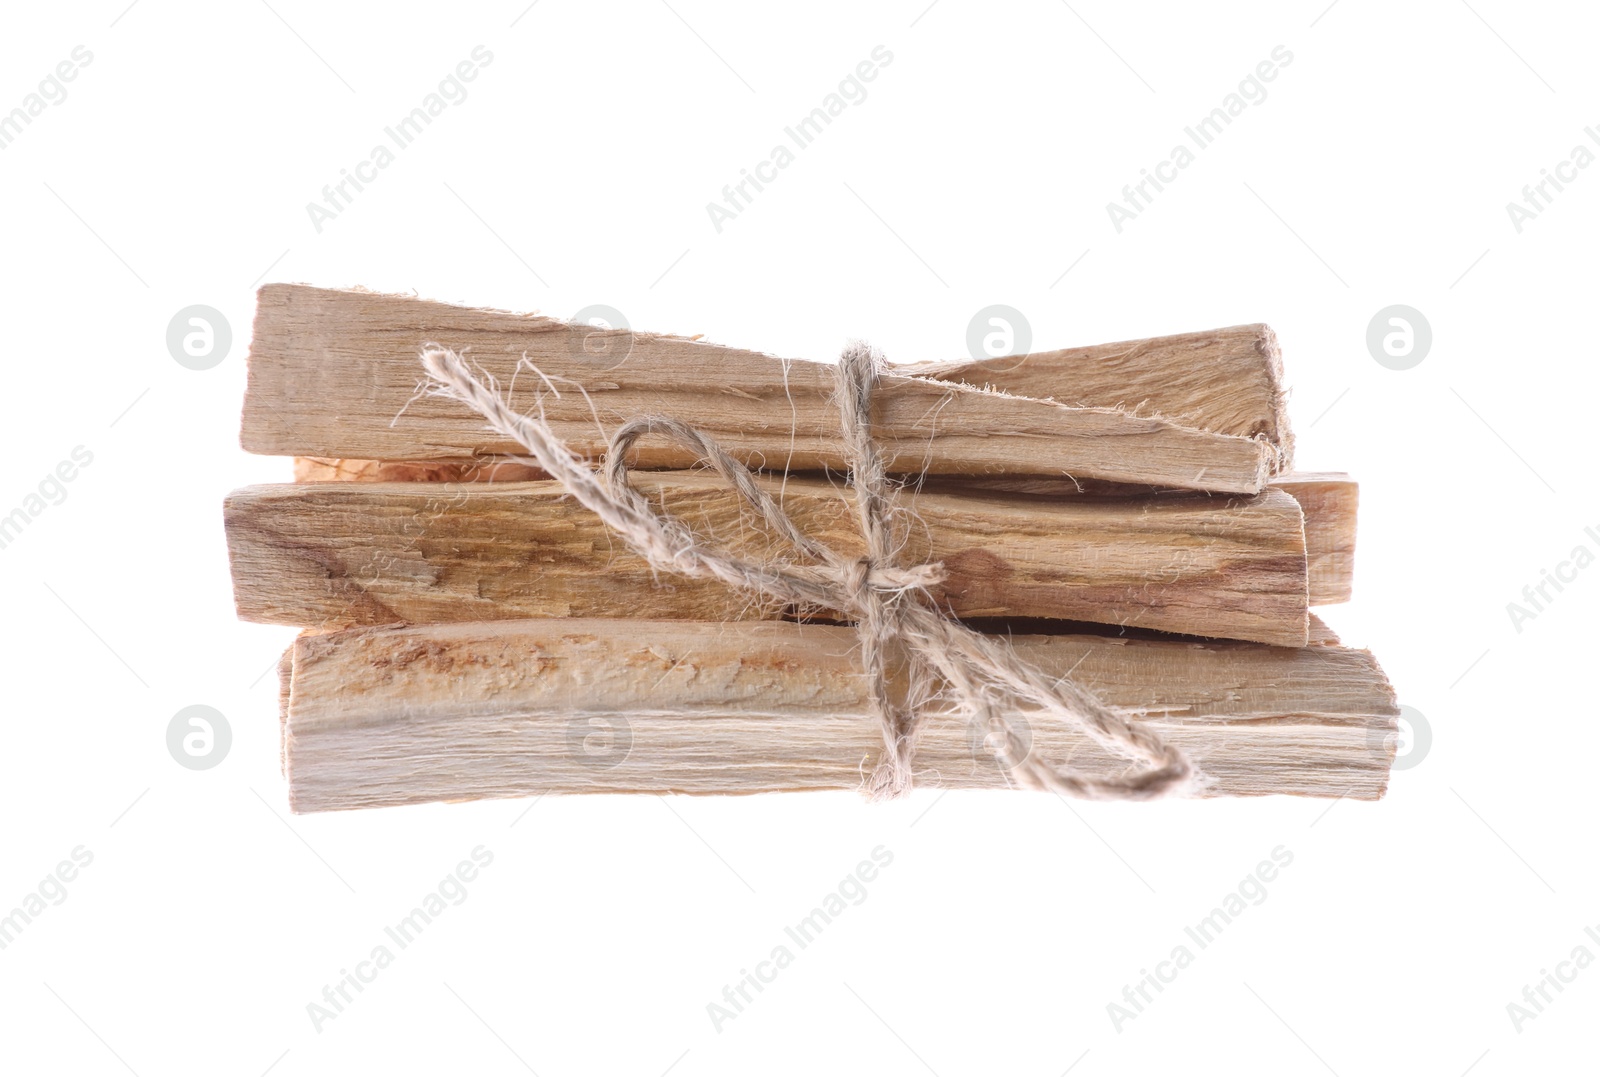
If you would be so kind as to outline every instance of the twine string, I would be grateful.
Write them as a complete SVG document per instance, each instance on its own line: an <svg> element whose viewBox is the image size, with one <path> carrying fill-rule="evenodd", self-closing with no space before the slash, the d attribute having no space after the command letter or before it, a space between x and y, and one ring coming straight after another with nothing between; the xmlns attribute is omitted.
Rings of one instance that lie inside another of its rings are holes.
<svg viewBox="0 0 1600 1077"><path fill-rule="evenodd" d="M1185 754L1144 725L1127 719L1070 677L1050 678L1020 658L1005 639L976 632L942 613L927 590L946 578L942 564L896 565L892 526L893 492L871 425L871 400L883 367L882 357L856 342L841 355L836 396L857 520L865 544L865 555L848 558L802 532L746 465L703 432L672 417L648 416L627 421L609 439L603 471L596 471L567 447L543 419L514 411L490 377L480 379L459 354L435 344L424 346L420 361L431 381L426 391L458 401L481 415L493 431L522 445L535 463L653 567L688 577L715 579L742 591L790 605L836 610L855 623L866 675L869 706L881 732L883 753L863 790L873 800L893 799L911 791L916 735L941 682L969 722L982 729L997 758L1019 784L1088 799L1150 800L1191 787L1200 777ZM790 559L754 560L738 556L696 534L680 517L646 499L629 481L629 456L639 439L662 436L708 465L794 554ZM1025 731L1024 707L1077 727L1099 745L1131 761L1122 773L1099 776L1049 764L1032 753ZM895 665L904 666L906 688L895 692Z"/></svg>

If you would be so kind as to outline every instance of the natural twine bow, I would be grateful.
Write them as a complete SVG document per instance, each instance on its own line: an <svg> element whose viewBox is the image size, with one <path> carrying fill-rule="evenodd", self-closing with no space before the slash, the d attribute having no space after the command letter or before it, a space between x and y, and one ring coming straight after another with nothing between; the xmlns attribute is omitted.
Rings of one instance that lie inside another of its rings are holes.
<svg viewBox="0 0 1600 1077"><path fill-rule="evenodd" d="M791 604L836 610L856 622L869 686L869 702L881 725L884 753L864 788L873 800L901 797L913 784L912 758L924 701L933 697L937 675L974 723L987 731L987 741L1020 784L1085 798L1147 800L1184 788L1198 777L1186 756L1142 725L1131 723L1069 677L1049 678L1020 659L1003 638L980 634L939 613L926 589L944 580L943 564L894 565L890 523L891 489L870 424L870 400L882 367L882 358L859 342L846 348L841 357L836 403L841 412L845 448L866 554L847 558L803 534L745 466L699 430L670 417L641 417L625 423L609 440L603 478L573 454L542 419L514 412L492 383L478 380L460 355L436 345L424 346L421 362L434 384L427 390L462 402L482 415L494 431L523 445L536 463L654 567L690 577L718 579L735 588ZM772 562L745 560L703 540L676 516L651 503L629 484L628 453L641 436L662 434L714 469L802 559ZM1030 707L1079 727L1101 745L1145 767L1112 777L1094 777L1051 766L1033 757L1015 722L1019 707ZM900 699L891 691L890 652L897 643L903 650L911 687Z"/></svg>

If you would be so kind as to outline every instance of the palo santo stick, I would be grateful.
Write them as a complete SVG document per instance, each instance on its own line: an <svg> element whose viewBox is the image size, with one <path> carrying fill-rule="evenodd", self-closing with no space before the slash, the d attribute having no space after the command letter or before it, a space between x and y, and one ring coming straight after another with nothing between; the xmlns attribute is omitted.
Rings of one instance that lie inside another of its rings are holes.
<svg viewBox="0 0 1600 1077"><path fill-rule="evenodd" d="M269 284L259 291L241 436L245 449L258 453L345 458L448 461L521 451L519 445L485 431L478 417L451 400L418 396L420 346L430 341L469 355L505 389L516 379L519 407L540 406L556 435L580 453L599 455L611 428L643 414L669 414L709 434L748 464L782 470L841 466L843 457L832 365L788 360L683 338L573 325L543 317L458 307L408 297ZM1277 451L1263 439L1200 430L1107 408L1080 408L986 391L970 386L891 374L882 379L874 398L874 432L893 471L970 474L1064 474L1223 492L1255 493L1265 484ZM640 447L640 467L685 467L694 464L679 448L650 441ZM518 366L524 356L546 376L540 376Z"/></svg>
<svg viewBox="0 0 1600 1077"><path fill-rule="evenodd" d="M1076 407L1118 408L1137 415L1158 416L1192 428L1264 440L1276 450L1275 472L1287 471L1292 463L1293 441L1288 420L1281 355L1275 333L1263 323L1190 333L965 362L915 364L901 369L903 373L995 389L1015 395L1054 400Z"/></svg>
<svg viewBox="0 0 1600 1077"><path fill-rule="evenodd" d="M1347 474L1331 472L1293 472L1274 477L1267 485L1290 494L1300 503L1304 519L1310 607L1347 603L1352 595L1359 485ZM296 482L349 481L528 481L548 478L539 468L507 461L482 464L320 459L300 457L293 462ZM977 481L951 476L926 480L925 489L961 493L1018 493L1061 498L1089 492L1103 496L1152 497L1173 493L1156 487L1029 477L993 478Z"/></svg>
<svg viewBox="0 0 1600 1077"><path fill-rule="evenodd" d="M1012 395L1052 400L1075 407L1115 408L1137 415L1157 415L1198 430L1262 439L1275 447L1277 486L1297 477L1284 474L1292 462L1293 440L1287 413L1281 353L1274 331L1263 323L975 361L897 364L895 373L994 389ZM295 481L409 481L414 480L521 481L544 476L517 473L513 464L494 470L469 464L426 463L297 458ZM1315 478L1347 478L1329 473Z"/></svg>
<svg viewBox="0 0 1600 1077"><path fill-rule="evenodd" d="M716 581L661 577L552 481L529 483L335 483L256 486L230 494L224 512L239 615L248 621L329 626L587 616L726 620L776 617L782 613ZM1302 514L1294 499L1278 490L1249 498L1189 494L1153 500L905 495L903 564L942 560L949 577L934 596L956 616L1068 619L1303 647L1307 641L1307 585ZM749 557L767 554L772 547L725 482L709 472L635 473L634 484L697 528ZM801 531L850 558L864 552L849 490L819 481L763 479Z"/></svg>
<svg viewBox="0 0 1600 1077"><path fill-rule="evenodd" d="M1302 507L1308 563L1308 601L1312 607L1348 602L1352 595L1359 484L1342 472L1294 472L1272 478L1268 485L1292 495ZM508 461L480 464L295 458L296 482L347 481L528 481L548 478L539 468ZM993 478L975 482L954 476L925 481L924 489L971 494L1017 493L1062 498L1090 492L1102 496L1150 497L1167 496L1174 492L1152 487L1110 483L1089 483L1047 478Z"/></svg>
<svg viewBox="0 0 1600 1077"><path fill-rule="evenodd" d="M1308 561L1308 588L1312 606L1350 602L1353 585L1358 503L1358 485L1347 474L1327 472L1318 473L1306 472L1278 476L1270 485L1291 495L1301 506L1306 524L1305 536Z"/></svg>
<svg viewBox="0 0 1600 1077"><path fill-rule="evenodd" d="M1329 472L1294 472L1271 479L1268 487L1284 491L1300 503L1304 518L1308 571L1309 604L1313 607L1348 602L1352 594L1359 486L1348 474ZM924 489L966 494L976 493L1029 495L1058 501L1084 495L1106 498L1120 497L1156 500L1169 497L1193 497L1192 492L1141 486L1040 477L995 477L979 481L953 476L927 479Z"/></svg>
<svg viewBox="0 0 1600 1077"><path fill-rule="evenodd" d="M297 812L577 792L725 793L858 788L881 750L851 629L813 624L588 621L497 622L351 630L299 638L294 646L285 746L292 809ZM1020 654L1046 672L1071 675L1114 706L1133 712L1186 752L1214 780L1208 795L1284 794L1375 799L1383 794L1394 752L1397 708L1391 687L1369 653L1337 646L1288 649L1249 644L1122 640L1090 636L1018 637ZM928 715L915 758L918 785L943 788L1001 788L1008 780L978 736L949 711ZM1074 729L1043 718L1028 723L1036 757L1089 770L1125 767Z"/></svg>

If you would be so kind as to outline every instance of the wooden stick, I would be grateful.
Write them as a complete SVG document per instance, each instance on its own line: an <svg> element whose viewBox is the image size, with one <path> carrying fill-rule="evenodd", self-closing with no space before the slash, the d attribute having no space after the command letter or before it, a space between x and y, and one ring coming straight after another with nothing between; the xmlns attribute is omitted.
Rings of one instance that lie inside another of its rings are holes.
<svg viewBox="0 0 1600 1077"><path fill-rule="evenodd" d="M1308 562L1308 586L1312 606L1350 602L1353 587L1359 486L1347 474L1328 472L1303 472L1280 476L1272 481L1272 486L1289 494L1300 504L1306 523L1305 537Z"/></svg>
<svg viewBox="0 0 1600 1077"><path fill-rule="evenodd" d="M293 648L284 739L292 809L297 812L578 792L711 794L858 788L882 746L869 715L852 629L818 625L578 620L357 629L300 638ZM1382 797L1395 748L1397 706L1390 685L1369 653L1333 645L1293 649L1230 642L1198 643L1058 636L1017 638L1019 651L1042 669L1070 675L1184 748L1213 781L1206 795L1284 794L1371 799ZM919 785L941 788L1001 788L1008 779L979 737L956 716L942 711L929 716L915 756ZM1030 723L1031 751L1052 762L1113 770L1123 766L1074 730L1041 718Z"/></svg>
<svg viewBox="0 0 1600 1077"><path fill-rule="evenodd" d="M659 577L553 481L529 483L317 483L250 487L229 495L224 512L239 615L247 620L304 625L359 625L581 616L730 620L772 618L783 613L715 582ZM942 560L950 577L934 594L955 615L1085 621L1296 646L1307 643L1306 557L1301 509L1291 496L1273 489L1251 498L1191 494L1151 500L974 496L906 492L902 564ZM749 556L769 556L773 548L724 481L706 472L636 473L636 485L707 535ZM802 531L849 557L863 552L849 491L817 480L763 480Z"/></svg>
<svg viewBox="0 0 1600 1077"><path fill-rule="evenodd" d="M1271 327L1259 323L1205 331L982 360L896 365L895 373L994 389L1012 395L1052 400L1075 407L1114 408L1138 415L1157 415L1198 430L1267 440L1277 451L1276 473L1287 472L1292 461L1293 439L1287 413L1281 350ZM297 460L297 482L338 480L403 481L411 476L384 473L381 461ZM459 464L462 480L487 478L482 469ZM532 477L501 472L502 482ZM416 464L421 468L444 469L444 464ZM449 478L444 473L414 477Z"/></svg>
<svg viewBox="0 0 1600 1077"><path fill-rule="evenodd" d="M1110 407L1140 415L1159 416L1192 428L1268 441L1277 452L1273 472L1288 471L1292 464L1293 441L1288 420L1281 355L1275 333L1263 323L967 362L916 364L903 368L902 373L994 389L1015 395L1054 400L1076 407Z"/></svg>
<svg viewBox="0 0 1600 1077"><path fill-rule="evenodd" d="M1332 472L1293 472L1273 477L1268 485L1292 495L1302 508L1308 564L1308 600L1311 607L1347 603L1352 595L1359 485L1347 474ZM349 481L531 481L549 477L535 467L511 462L484 464L322 459L299 457L293 462L296 482ZM995 478L977 481L950 476L929 478L922 483L925 490L972 494L1019 493L1062 499L1089 492L1101 496L1149 497L1168 496L1175 492L1148 486L1023 477Z"/></svg>
<svg viewBox="0 0 1600 1077"><path fill-rule="evenodd" d="M1312 607L1349 602L1352 593L1359 485L1346 474L1331 472L1295 472L1273 478L1268 487L1285 491L1301 505L1304 518L1308 568L1309 603ZM992 477L980 481L958 476L925 479L923 488L960 494L1003 493L1062 500L1080 496L1138 498L1156 500L1175 496L1190 497L1192 493L1151 487L1039 477Z"/></svg>
<svg viewBox="0 0 1600 1077"><path fill-rule="evenodd" d="M464 308L407 297L269 284L259 291L241 439L249 452L341 458L447 461L518 452L518 445L484 431L479 419L452 401L418 396L420 346L431 341L469 354L504 387L518 386L518 407L540 407L556 432L577 451L592 456L604 451L605 435L622 420L644 414L669 414L709 433L748 464L783 470L839 466L843 463L832 368L828 364L786 360L683 338L573 325L543 317ZM1077 408L923 378L885 376L875 399L875 432L894 470L909 473L1073 475L1224 492L1257 493L1278 461L1278 450L1265 439L1199 430L1110 408ZM651 443L641 449L641 467L686 467L693 463L677 448ZM548 380L518 365L524 355Z"/></svg>

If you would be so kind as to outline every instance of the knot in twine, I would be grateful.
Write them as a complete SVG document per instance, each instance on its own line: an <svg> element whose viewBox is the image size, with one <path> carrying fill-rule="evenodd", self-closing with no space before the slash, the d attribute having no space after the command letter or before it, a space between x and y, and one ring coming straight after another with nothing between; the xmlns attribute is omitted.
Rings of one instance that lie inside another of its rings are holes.
<svg viewBox="0 0 1600 1077"><path fill-rule="evenodd" d="M558 438L544 420L513 411L489 376L480 382L461 355L436 345L425 345L420 360L432 383L423 391L457 400L481 414L493 430L525 447L531 459L655 568L694 578L714 578L742 591L789 604L835 610L855 622L867 677L869 705L881 729L884 751L863 789L872 800L895 799L912 789L915 738L938 679L1019 784L1083 798L1149 800L1189 787L1200 777L1184 754L1141 724L1131 722L1069 676L1049 678L1022 660L1004 639L976 632L942 614L927 589L945 580L943 564L895 565L891 528L892 490L870 424L870 401L883 366L882 356L855 342L841 356L835 402L841 413L844 444L865 556L849 558L803 534L747 467L704 433L675 418L656 416L638 417L621 426L609 440L603 474L593 470ZM662 435L716 471L767 526L799 555L788 561L756 561L737 556L697 535L678 517L645 499L629 482L628 454L640 437ZM1050 765L1032 755L1021 710L1027 707L1077 727L1102 746L1131 761L1124 773L1099 778ZM898 695L891 689L891 659L898 650L908 676L908 689Z"/></svg>

